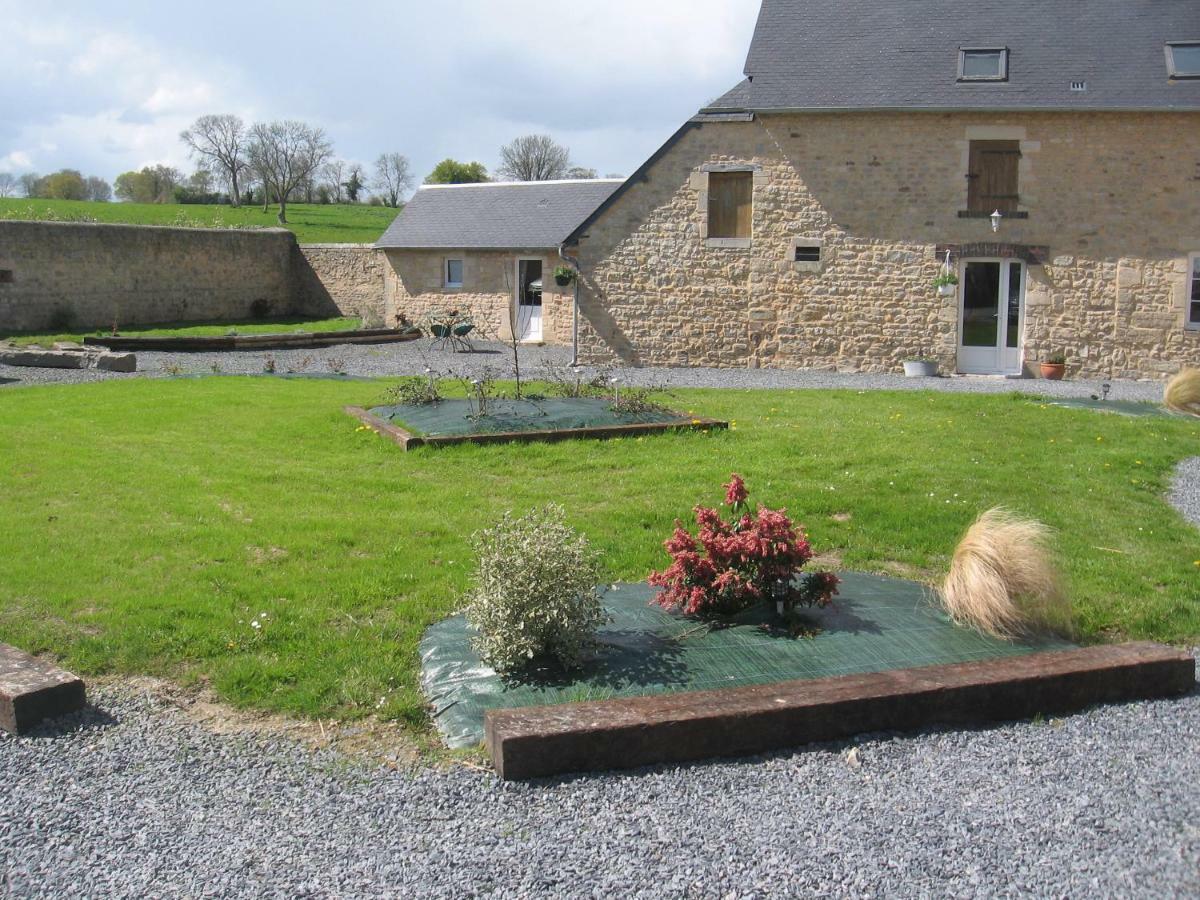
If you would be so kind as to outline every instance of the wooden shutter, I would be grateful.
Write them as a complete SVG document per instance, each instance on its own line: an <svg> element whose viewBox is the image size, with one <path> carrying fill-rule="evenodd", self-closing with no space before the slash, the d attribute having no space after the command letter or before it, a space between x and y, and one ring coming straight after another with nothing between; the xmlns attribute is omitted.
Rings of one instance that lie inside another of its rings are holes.
<svg viewBox="0 0 1200 900"><path fill-rule="evenodd" d="M1018 141L972 141L970 145L970 156L968 180L968 209L973 212L990 213L996 210L1006 213L1016 212L1019 204L1018 177L1021 154Z"/></svg>
<svg viewBox="0 0 1200 900"><path fill-rule="evenodd" d="M753 172L711 172L709 176L709 238L740 238L747 239L751 237L753 181Z"/></svg>

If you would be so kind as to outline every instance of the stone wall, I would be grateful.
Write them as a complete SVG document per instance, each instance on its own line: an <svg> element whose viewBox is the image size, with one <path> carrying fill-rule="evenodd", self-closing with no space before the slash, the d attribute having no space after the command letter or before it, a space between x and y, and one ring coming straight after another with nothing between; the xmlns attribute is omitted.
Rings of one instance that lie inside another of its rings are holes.
<svg viewBox="0 0 1200 900"><path fill-rule="evenodd" d="M848 113L762 116L753 122L705 123L686 132L590 229L576 250L582 263L581 354L585 359L643 364L807 368L881 372L897 371L905 358L932 354L953 372L958 344L959 297L940 298L931 285L941 263L938 247L976 256L979 248L1029 259L1024 339L1026 369L1053 351L1065 351L1072 375L1156 377L1200 361L1200 332L1185 330L1187 253L1200 250L1200 118L1194 114L1024 114ZM1021 218L1009 218L994 235L987 219L965 218L969 143L988 139L1020 141ZM754 171L753 237L749 247L710 246L705 231L708 170L734 166ZM794 263L796 239L821 244L822 263Z"/></svg>
<svg viewBox="0 0 1200 900"><path fill-rule="evenodd" d="M216 230L92 224L0 221L0 332L83 330L177 322L238 321L269 316L359 316L369 325L382 324L384 268L380 253L368 245L297 245L293 234L285 230Z"/></svg>
<svg viewBox="0 0 1200 900"><path fill-rule="evenodd" d="M553 278L554 269L563 264L557 253L545 250L517 251L487 251L401 250L384 250L384 313L390 323L399 316L423 328L432 313L457 309L473 317L480 333L494 339L511 340L510 316L516 292L516 260L528 258L541 260L543 267L543 342L550 344L571 344L574 287L558 287ZM447 258L464 260L463 288L444 287L443 265Z"/></svg>
<svg viewBox="0 0 1200 900"><path fill-rule="evenodd" d="M303 301L293 288L294 235L283 230L229 231L67 223L0 221L0 274L0 297L0 332L105 328L162 322L248 319L263 311L273 316L302 313Z"/></svg>
<svg viewBox="0 0 1200 900"><path fill-rule="evenodd" d="M306 291L305 306L315 314L325 310L331 316L351 316L360 318L366 327L382 327L386 324L383 303L384 262L381 253L371 245L333 244L308 244L299 246L299 257L296 275Z"/></svg>

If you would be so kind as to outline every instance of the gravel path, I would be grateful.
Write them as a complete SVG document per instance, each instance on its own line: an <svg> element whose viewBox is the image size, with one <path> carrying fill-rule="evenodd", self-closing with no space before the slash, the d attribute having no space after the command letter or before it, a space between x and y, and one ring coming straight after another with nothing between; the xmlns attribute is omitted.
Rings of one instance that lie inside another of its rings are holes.
<svg viewBox="0 0 1200 900"><path fill-rule="evenodd" d="M1177 469L1170 498L1171 502L1187 520L1200 527L1200 456L1183 461Z"/></svg>
<svg viewBox="0 0 1200 900"><path fill-rule="evenodd" d="M212 374L214 365L223 374L263 374L268 355L273 358L280 373L293 369L309 373L329 373L332 366L353 376L375 377L422 373L427 365L439 371L477 372L486 366L495 369L501 378L512 376L509 349L501 344L480 345L480 353L458 354L430 350L426 339L406 344L338 347L312 350L202 354L140 353L140 372L135 376L64 370L14 368L0 365L0 383L12 378L9 386L54 383L71 383L133 377L160 377L173 371L194 374ZM1100 392L1100 380L1054 382L983 377L909 379L899 375L845 374L807 370L691 369L623 369L620 376L629 383L687 387L774 389L929 390L981 393L1003 393L1019 391L1058 397L1087 397ZM570 350L557 347L532 347L521 349L522 368L534 377L544 362L565 366L570 360ZM1163 386L1157 382L1115 381L1110 397L1115 400L1161 400Z"/></svg>
<svg viewBox="0 0 1200 900"><path fill-rule="evenodd" d="M858 742L754 759L508 786L479 771L389 771L282 742L207 733L165 702L123 686L98 690L95 708L35 738L0 737L0 895L23 897L264 897L492 896L507 897L761 897L803 894L877 896L1196 896L1200 889L1200 691L1179 700L1098 709L1060 721L1028 722L978 731L866 737Z"/></svg>

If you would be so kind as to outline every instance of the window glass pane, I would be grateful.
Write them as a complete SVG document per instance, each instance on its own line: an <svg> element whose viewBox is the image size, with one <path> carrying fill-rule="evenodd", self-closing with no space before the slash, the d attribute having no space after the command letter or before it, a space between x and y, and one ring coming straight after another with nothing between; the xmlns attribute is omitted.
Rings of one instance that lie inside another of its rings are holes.
<svg viewBox="0 0 1200 900"><path fill-rule="evenodd" d="M461 285L463 282L463 260L447 260L446 269L446 281L448 285Z"/></svg>
<svg viewBox="0 0 1200 900"><path fill-rule="evenodd" d="M1020 346L1020 324L1021 296L1023 276L1023 266L1018 263L1011 263L1010 270L1008 308L1007 336L1006 347L1014 350Z"/></svg>
<svg viewBox="0 0 1200 900"><path fill-rule="evenodd" d="M963 78L999 78L1004 76L1003 52L998 50L983 50L981 51L963 51Z"/></svg>
<svg viewBox="0 0 1200 900"><path fill-rule="evenodd" d="M1000 263L979 263L973 262L966 265L963 302L962 343L964 347L985 347L996 348L998 344L998 322L1000 315Z"/></svg>
<svg viewBox="0 0 1200 900"><path fill-rule="evenodd" d="M1173 74L1180 75L1200 76L1200 44L1195 45L1179 45L1171 47L1173 62Z"/></svg>
<svg viewBox="0 0 1200 900"><path fill-rule="evenodd" d="M1200 301L1191 303L1190 319L1190 323L1194 325L1200 325Z"/></svg>

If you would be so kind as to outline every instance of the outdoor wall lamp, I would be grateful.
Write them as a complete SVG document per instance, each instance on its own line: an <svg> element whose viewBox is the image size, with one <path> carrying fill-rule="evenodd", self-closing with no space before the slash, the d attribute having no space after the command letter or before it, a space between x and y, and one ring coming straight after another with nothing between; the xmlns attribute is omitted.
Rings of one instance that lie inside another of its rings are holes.
<svg viewBox="0 0 1200 900"><path fill-rule="evenodd" d="M1003 214L997 209L990 217L993 232L998 234L1003 218Z"/></svg>

